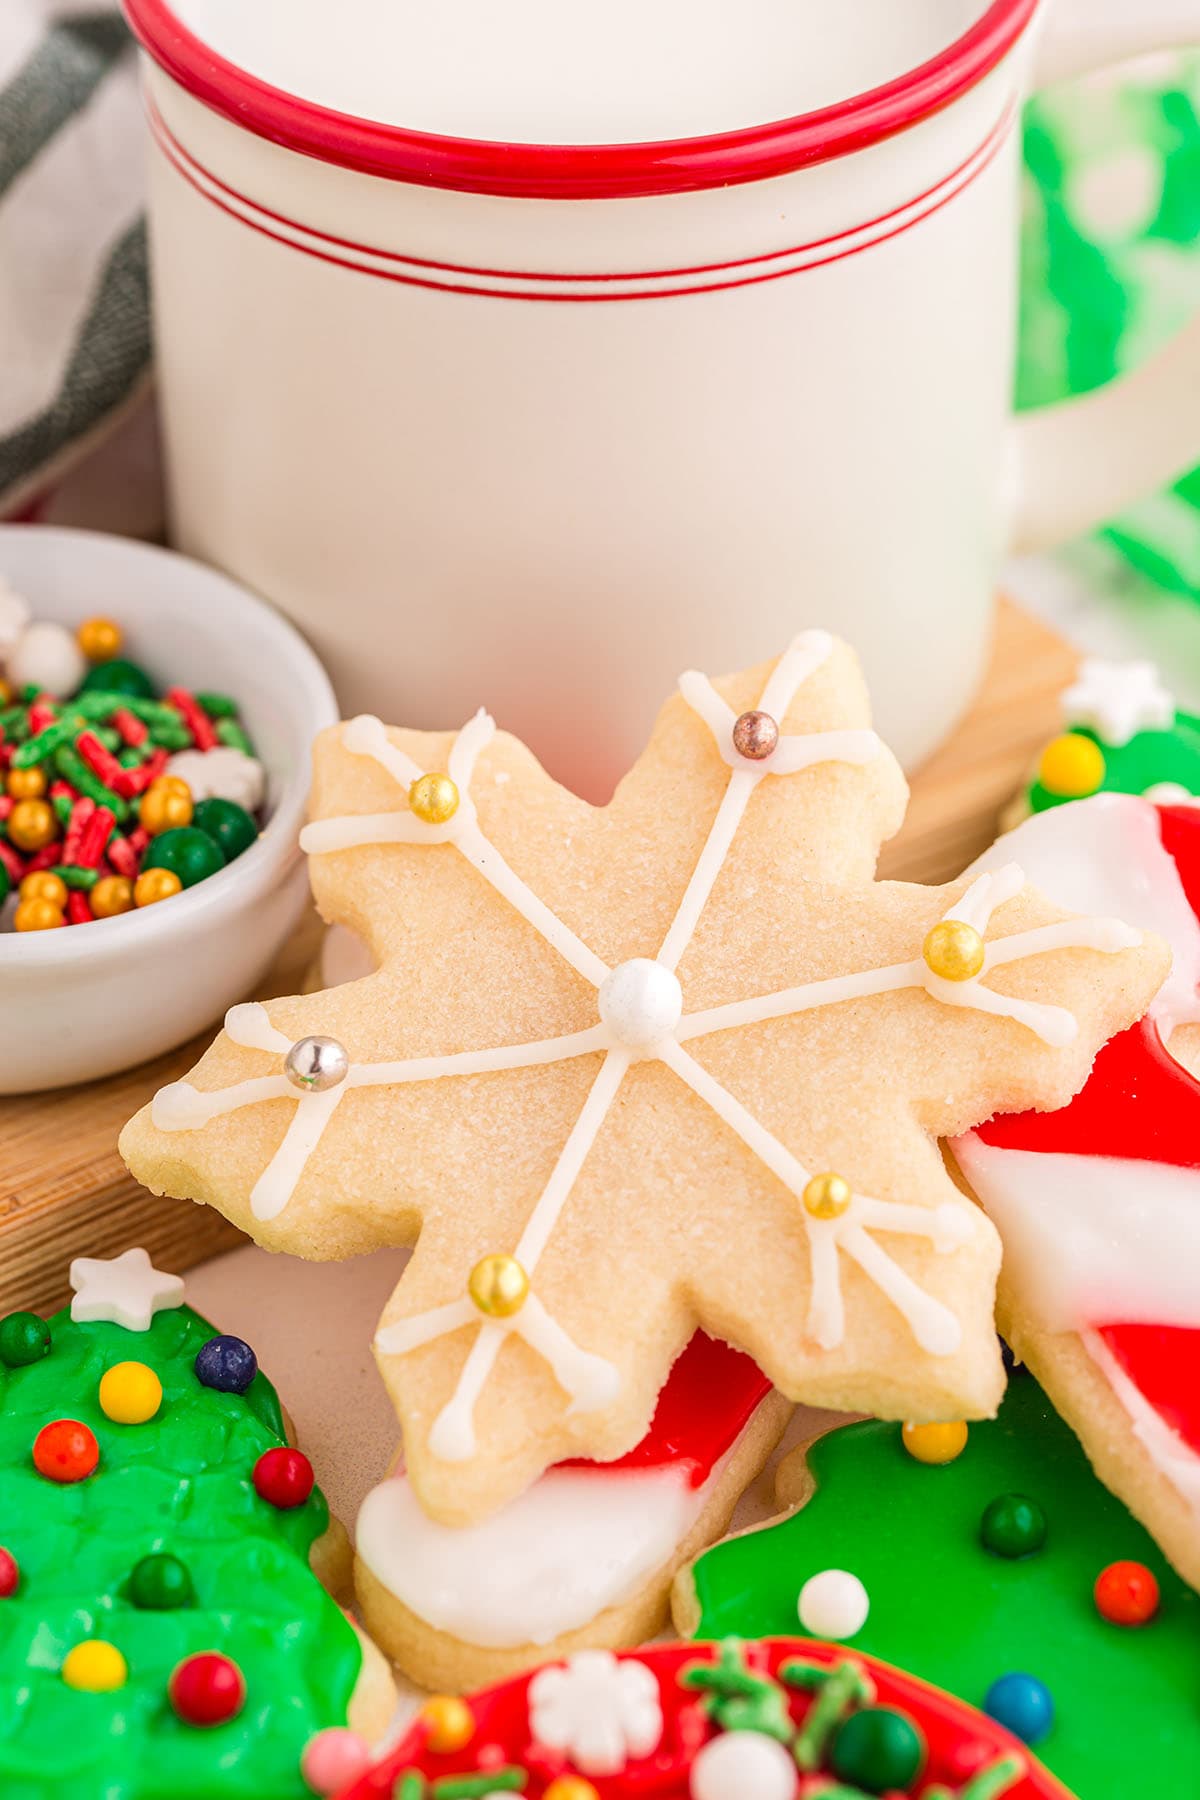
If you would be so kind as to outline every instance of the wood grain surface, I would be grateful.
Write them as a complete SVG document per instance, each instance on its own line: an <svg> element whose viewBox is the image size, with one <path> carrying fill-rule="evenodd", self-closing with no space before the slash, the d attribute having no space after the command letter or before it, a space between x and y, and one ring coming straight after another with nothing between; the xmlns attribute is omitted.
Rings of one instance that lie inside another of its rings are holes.
<svg viewBox="0 0 1200 1800"><path fill-rule="evenodd" d="M158 1266L180 1272L239 1241L239 1234L210 1208L153 1197L132 1180L115 1152L120 1127L160 1086L187 1071L209 1034L167 1057L93 1085L0 1100L0 1314L22 1306L48 1312L69 1298L65 1275L71 1254L111 1256L136 1243L145 1245ZM913 779L911 805L903 831L882 853L880 874L932 883L954 876L993 840L999 812L1022 780L1036 751L1058 726L1057 697L1074 672L1076 654L1050 631L1007 603L1000 603L992 663L982 691L958 730ZM319 941L319 923L310 915L282 956L266 992L296 992Z"/></svg>

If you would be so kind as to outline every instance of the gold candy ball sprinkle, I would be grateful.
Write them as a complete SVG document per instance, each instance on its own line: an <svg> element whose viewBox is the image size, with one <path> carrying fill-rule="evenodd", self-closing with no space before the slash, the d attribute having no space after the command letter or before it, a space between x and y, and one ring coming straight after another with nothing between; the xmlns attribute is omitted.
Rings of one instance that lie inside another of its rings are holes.
<svg viewBox="0 0 1200 1800"><path fill-rule="evenodd" d="M194 808L191 792L186 783L177 778L167 777L153 782L142 797L139 807L139 820L143 828L153 837L170 829L187 826L191 823Z"/></svg>
<svg viewBox="0 0 1200 1800"><path fill-rule="evenodd" d="M113 917L133 909L134 905L134 884L127 878L114 875L103 877L94 884L89 896L92 913L97 918Z"/></svg>
<svg viewBox="0 0 1200 1800"><path fill-rule="evenodd" d="M123 643L123 634L120 627L112 619L97 616L83 621L77 629L76 638L79 648L89 661L98 662L111 660L119 654Z"/></svg>
<svg viewBox="0 0 1200 1800"><path fill-rule="evenodd" d="M151 868L140 872L134 885L134 898L136 906L141 907L156 903L178 894L183 889L180 877L172 871L165 868Z"/></svg>
<svg viewBox="0 0 1200 1800"><path fill-rule="evenodd" d="M426 1747L435 1754L453 1754L461 1750L471 1741L475 1731L474 1715L466 1702L457 1696L433 1695L420 1710L419 1718L425 1729Z"/></svg>
<svg viewBox="0 0 1200 1800"><path fill-rule="evenodd" d="M1066 733L1052 740L1043 750L1038 767L1038 777L1044 789L1055 796L1077 798L1092 794L1100 788L1105 778L1106 764L1103 752L1094 740L1080 733Z"/></svg>
<svg viewBox="0 0 1200 1800"><path fill-rule="evenodd" d="M824 1220L836 1219L845 1214L851 1204L852 1192L848 1183L839 1174L826 1172L812 1177L804 1188L802 1198L805 1209L813 1218Z"/></svg>
<svg viewBox="0 0 1200 1800"><path fill-rule="evenodd" d="M46 792L46 778L43 770L38 766L26 768L14 768L9 771L6 782L7 793L14 800L41 798Z"/></svg>
<svg viewBox="0 0 1200 1800"><path fill-rule="evenodd" d="M923 945L923 959L933 975L952 982L961 982L979 975L984 966L985 956L984 940L977 929L964 921L951 918L939 922L928 932Z"/></svg>
<svg viewBox="0 0 1200 1800"><path fill-rule="evenodd" d="M470 1297L480 1312L490 1317L507 1318L516 1314L524 1304L529 1291L529 1279L522 1265L512 1255L494 1254L482 1258L471 1271L468 1284Z"/></svg>
<svg viewBox="0 0 1200 1800"><path fill-rule="evenodd" d="M20 882L19 893L21 901L43 900L60 910L65 909L69 892L61 877L48 870L38 870L24 876Z"/></svg>
<svg viewBox="0 0 1200 1800"><path fill-rule="evenodd" d="M35 931L57 928L65 924L64 912L47 899L36 898L21 901L13 917L13 925L18 932Z"/></svg>
<svg viewBox="0 0 1200 1800"><path fill-rule="evenodd" d="M780 734L778 724L772 716L760 710L746 711L737 718L732 730L732 740L735 751L744 758L754 761L762 760L771 755L777 746Z"/></svg>
<svg viewBox="0 0 1200 1800"><path fill-rule="evenodd" d="M902 1440L907 1453L917 1461L930 1466L943 1466L955 1460L965 1448L968 1440L968 1426L964 1421L927 1424L905 1423L902 1428Z"/></svg>
<svg viewBox="0 0 1200 1800"><path fill-rule="evenodd" d="M39 798L21 799L14 805L7 822L8 837L16 848L28 853L44 849L58 834L58 823L54 810L48 802Z"/></svg>
<svg viewBox="0 0 1200 1800"><path fill-rule="evenodd" d="M456 783L445 773L426 773L414 780L409 789L409 804L413 813L424 822L437 825L448 822L458 810L460 797Z"/></svg>

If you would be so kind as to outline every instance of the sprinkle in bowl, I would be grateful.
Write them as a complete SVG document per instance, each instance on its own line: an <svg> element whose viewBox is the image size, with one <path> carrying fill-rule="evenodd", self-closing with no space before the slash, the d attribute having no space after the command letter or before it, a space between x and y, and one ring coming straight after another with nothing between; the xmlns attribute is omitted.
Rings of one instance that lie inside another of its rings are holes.
<svg viewBox="0 0 1200 1800"><path fill-rule="evenodd" d="M97 533L23 525L0 527L0 575L31 603L36 616L72 628L100 613L120 620L131 656L160 678L235 695L267 777L265 821L256 843L214 875L158 904L90 922L84 929L0 933L0 1093L19 1093L100 1078L172 1049L208 1025L260 980L304 909L308 881L297 841L308 794L310 745L316 734L339 717L332 689L319 661L296 631L263 602L218 572L165 550Z"/></svg>

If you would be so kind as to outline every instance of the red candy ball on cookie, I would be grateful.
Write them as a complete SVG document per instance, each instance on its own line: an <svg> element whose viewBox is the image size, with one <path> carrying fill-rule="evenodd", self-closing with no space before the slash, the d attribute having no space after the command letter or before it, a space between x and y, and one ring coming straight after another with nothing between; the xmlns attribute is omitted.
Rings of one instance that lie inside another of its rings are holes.
<svg viewBox="0 0 1200 1800"><path fill-rule="evenodd" d="M0 1545L0 1600L8 1598L15 1594L20 1582L20 1573L18 1563L11 1553Z"/></svg>
<svg viewBox="0 0 1200 1800"><path fill-rule="evenodd" d="M1157 1612L1159 1604L1159 1585L1152 1571L1143 1564L1133 1561L1120 1561L1107 1566L1097 1578L1094 1589L1095 1604L1100 1615L1108 1622L1124 1626L1138 1626L1149 1622Z"/></svg>
<svg viewBox="0 0 1200 1800"><path fill-rule="evenodd" d="M32 1453L35 1467L45 1478L60 1483L72 1483L85 1479L93 1473L99 1462L99 1446L94 1434L84 1423L70 1419L59 1419L48 1424L37 1434Z"/></svg>
<svg viewBox="0 0 1200 1800"><path fill-rule="evenodd" d="M168 1693L174 1711L184 1723L203 1728L217 1726L230 1720L240 1712L246 1698L246 1685L240 1669L232 1660L216 1652L201 1652L188 1657L178 1664L170 1677Z"/></svg>
<svg viewBox="0 0 1200 1800"><path fill-rule="evenodd" d="M279 1446L263 1453L256 1462L253 1473L253 1484L260 1498L281 1511L301 1507L308 1499L314 1486L314 1473L309 1459L300 1451L288 1446Z"/></svg>

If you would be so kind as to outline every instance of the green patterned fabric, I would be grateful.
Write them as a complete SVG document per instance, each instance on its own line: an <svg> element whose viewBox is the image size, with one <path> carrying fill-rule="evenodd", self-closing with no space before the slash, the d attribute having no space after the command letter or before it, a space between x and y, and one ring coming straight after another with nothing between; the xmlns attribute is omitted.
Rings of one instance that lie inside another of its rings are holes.
<svg viewBox="0 0 1200 1800"><path fill-rule="evenodd" d="M1134 79L1092 79L1033 100L1025 113L1024 142L1026 169L1018 404L1029 408L1092 389L1143 361L1200 306L1200 59L1158 59ZM1165 493L1153 496L1111 523L1104 534L1136 567L1162 587L1200 599L1200 473L1198 468Z"/></svg>

